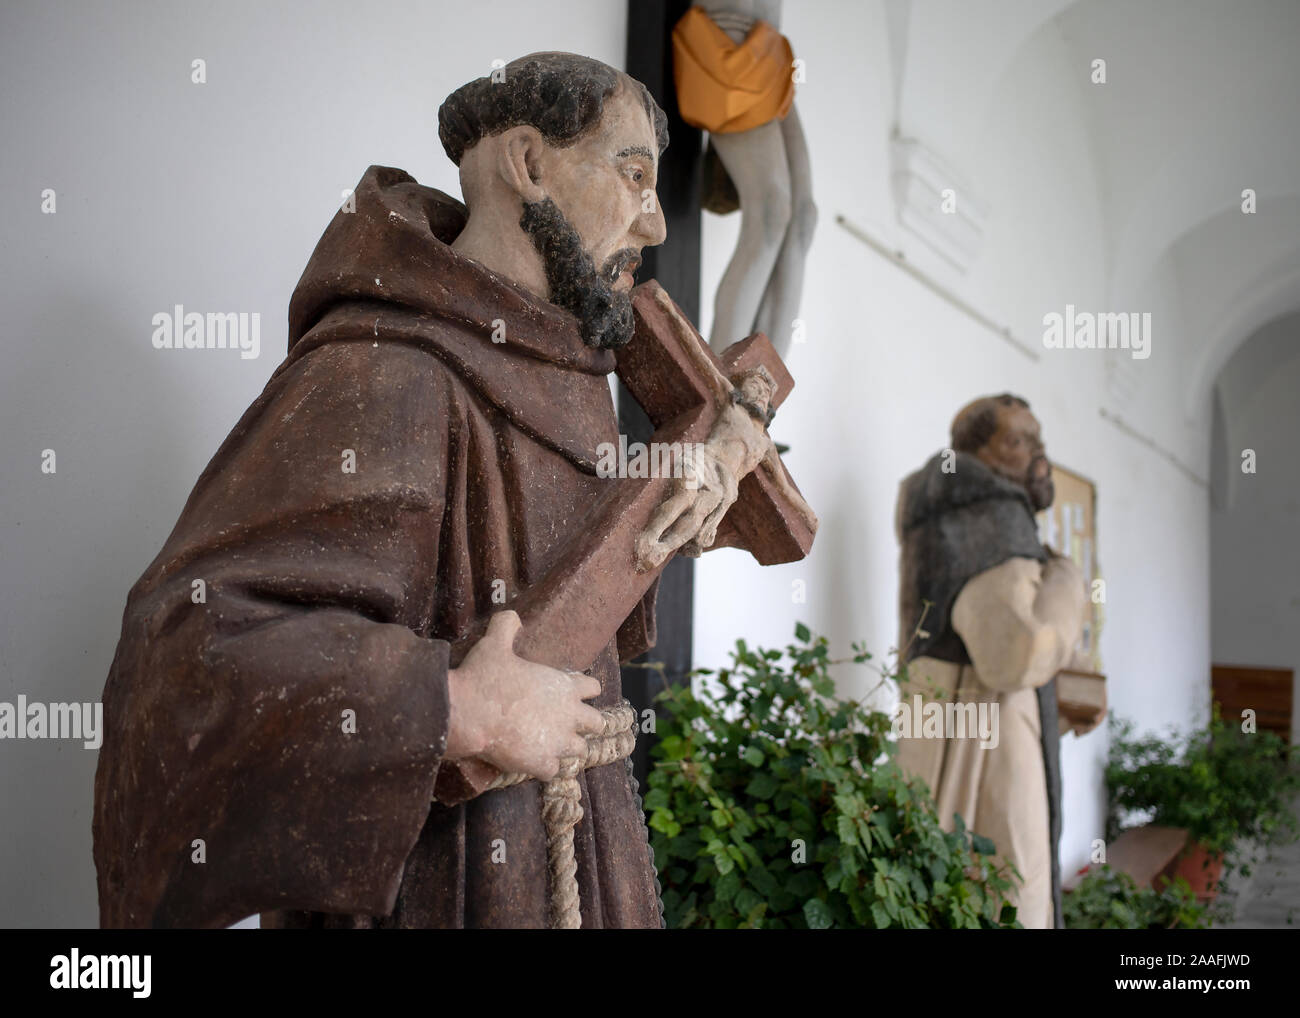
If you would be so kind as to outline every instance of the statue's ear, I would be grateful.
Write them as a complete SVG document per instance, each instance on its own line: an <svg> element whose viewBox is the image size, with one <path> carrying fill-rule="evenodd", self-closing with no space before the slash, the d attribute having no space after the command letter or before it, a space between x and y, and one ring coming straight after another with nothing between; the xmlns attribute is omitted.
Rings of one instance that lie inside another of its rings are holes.
<svg viewBox="0 0 1300 1018"><path fill-rule="evenodd" d="M498 150L498 171L509 187L526 203L536 203L547 196L541 182L541 160L547 144L540 132L532 126L522 125L509 129L500 136Z"/></svg>

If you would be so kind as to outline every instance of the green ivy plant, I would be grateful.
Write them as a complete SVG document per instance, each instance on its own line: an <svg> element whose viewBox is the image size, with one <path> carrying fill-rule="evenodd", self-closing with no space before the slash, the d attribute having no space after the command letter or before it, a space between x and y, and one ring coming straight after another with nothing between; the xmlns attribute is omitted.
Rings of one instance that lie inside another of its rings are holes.
<svg viewBox="0 0 1300 1018"><path fill-rule="evenodd" d="M1216 706L1208 724L1187 731L1136 736L1133 722L1110 717L1111 741L1106 777L1111 805L1107 835L1116 837L1127 812L1150 811L1156 824L1189 829L1189 842L1196 842L1212 853L1225 853L1225 873L1234 866L1247 876L1248 868L1233 859L1233 850L1246 838L1266 845L1293 842L1299 833L1291 802L1300 789L1297 751L1271 732L1243 732L1240 724L1223 720Z"/></svg>
<svg viewBox="0 0 1300 1018"><path fill-rule="evenodd" d="M1063 920L1066 928L1085 929L1204 929L1210 926L1210 913L1206 906L1199 904L1188 883L1180 877L1159 891L1149 888L1139 888L1130 876L1107 865L1090 868L1075 888L1063 896Z"/></svg>
<svg viewBox="0 0 1300 1018"><path fill-rule="evenodd" d="M925 784L907 778L895 762L890 716L835 697L827 641L797 625L794 643L782 649L751 649L738 640L728 669L696 671L704 679L698 696L688 687L669 688L657 698L662 707L645 800L668 926L680 928L979 928L1018 927L1014 909L1005 900L1012 878L1009 867L994 865L992 841L967 832L959 816L953 832L944 832ZM872 656L855 644L851 661L864 665Z"/></svg>

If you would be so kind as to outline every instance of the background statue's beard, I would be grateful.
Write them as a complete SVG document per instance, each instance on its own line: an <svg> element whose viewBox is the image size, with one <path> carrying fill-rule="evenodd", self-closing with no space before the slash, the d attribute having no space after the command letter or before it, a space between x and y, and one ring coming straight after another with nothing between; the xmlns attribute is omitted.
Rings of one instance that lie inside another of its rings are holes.
<svg viewBox="0 0 1300 1018"><path fill-rule="evenodd" d="M579 321L582 338L588 346L606 349L617 349L626 345L634 335L634 321L630 293L614 291L613 285L625 267L638 259L637 253L629 249L615 252L598 273L591 257L583 248L578 232L549 197L534 203L524 203L520 226L531 238L541 257L550 291L550 301L575 315Z"/></svg>
<svg viewBox="0 0 1300 1018"><path fill-rule="evenodd" d="M1054 500L1055 491L1050 464L1041 477L1035 477L1035 469L1040 461L1047 462L1045 455L1032 459L1022 476L1015 475L1001 463L988 460L984 461L997 475L1025 489L1034 512L1038 512L1051 506Z"/></svg>
<svg viewBox="0 0 1300 1018"><path fill-rule="evenodd" d="M1035 477L1035 467L1040 459L1045 461L1045 457L1038 457L1030 463L1024 483L1032 505L1035 511L1040 511L1051 506L1054 500L1055 489L1050 464L1041 477Z"/></svg>

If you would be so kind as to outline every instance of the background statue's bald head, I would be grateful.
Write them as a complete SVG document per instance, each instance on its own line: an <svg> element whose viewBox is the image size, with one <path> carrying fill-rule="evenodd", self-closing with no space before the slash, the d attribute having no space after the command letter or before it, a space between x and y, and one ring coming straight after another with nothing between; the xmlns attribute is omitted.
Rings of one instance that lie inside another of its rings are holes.
<svg viewBox="0 0 1300 1018"><path fill-rule="evenodd" d="M606 101L621 87L630 88L639 97L653 126L660 155L668 143L666 116L640 82L601 61L571 53L545 52L524 56L506 64L502 82L486 76L467 83L448 96L439 111L439 137L450 159L459 166L465 151L483 138L524 124L536 128L552 146L571 145L600 122Z"/></svg>
<svg viewBox="0 0 1300 1018"><path fill-rule="evenodd" d="M1022 398L1008 393L994 396L984 396L972 401L960 410L953 420L950 431L951 446L955 451L976 454L992 439L998 428L998 412L1001 407L1017 407L1028 409L1030 404Z"/></svg>
<svg viewBox="0 0 1300 1018"><path fill-rule="evenodd" d="M1031 412L1027 400L1009 393L975 399L959 411L952 422L950 434L951 448L955 451L974 455L1002 477L1025 488L1035 510L1049 507L1054 499L1054 485L1051 474L1051 466L1045 454L1039 422Z"/></svg>

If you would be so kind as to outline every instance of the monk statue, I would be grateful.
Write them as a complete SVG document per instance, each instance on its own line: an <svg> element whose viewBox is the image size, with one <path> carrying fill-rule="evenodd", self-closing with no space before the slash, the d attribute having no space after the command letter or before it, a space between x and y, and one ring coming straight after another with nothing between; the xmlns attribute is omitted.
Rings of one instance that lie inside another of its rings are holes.
<svg viewBox="0 0 1300 1018"><path fill-rule="evenodd" d="M1059 718L1054 677L1073 663L1086 616L1085 584L1078 566L1040 543L1033 514L1052 505L1054 486L1038 423L1025 400L1008 394L977 399L959 412L951 426L951 445L902 482L895 521L901 545L900 658L908 664L900 690L904 705L919 697L925 706L971 705L989 711L995 732L926 731L914 723L910 735L899 739L899 765L924 780L933 792L942 822L951 830L955 813L962 817L968 829L993 841L1001 860L1014 864L1023 883L1010 898L1026 928L1050 928L1060 923L1060 882L1057 852L1060 830ZM1097 725L1105 707L1091 718L1068 726L1080 734Z"/></svg>
<svg viewBox="0 0 1300 1018"><path fill-rule="evenodd" d="M793 97L797 70L790 44L780 32L782 0L698 0L674 28L674 78L680 112L687 123L708 131L705 208L720 212L741 209L741 226L736 248L718 286L710 343L719 352L737 336L759 331L769 336L783 357L792 343L803 286L806 259L816 222L808 147ZM733 200L716 197L720 191Z"/></svg>
<svg viewBox="0 0 1300 1018"><path fill-rule="evenodd" d="M257 913L265 927L662 927L662 907L639 796L627 757L639 718L621 696L619 665L654 643L655 568L688 544L703 550L738 497L750 515L717 540L744 544L771 512L786 521L784 467L769 461L764 480L745 477L767 456L765 424L777 398L769 382L784 375L760 336L740 344L719 392L746 404L717 430L711 404L695 415L703 466L684 500L675 480L637 482L631 502L611 502L598 448L619 438L608 378L633 339L653 343L632 289L642 250L666 239L655 189L660 156L668 142L665 116L641 84L606 64L569 53L535 53L456 90L439 109L439 139L459 171L465 205L396 169L371 166L322 236L289 302L288 354L203 472L162 550L130 592L104 699L106 734L95 781L94 848L104 927L222 927ZM670 505L661 512L635 501L643 491ZM634 546L654 551L636 564Z"/></svg>

